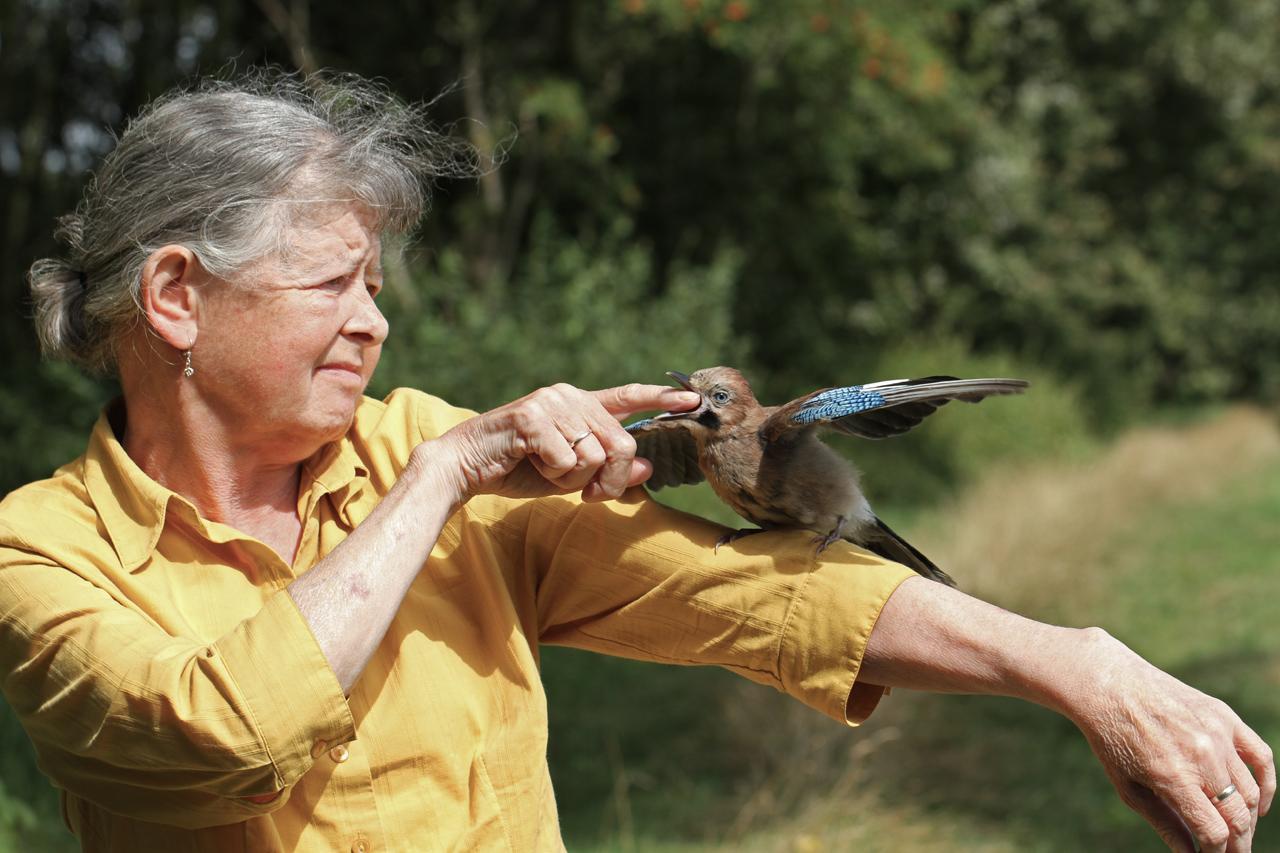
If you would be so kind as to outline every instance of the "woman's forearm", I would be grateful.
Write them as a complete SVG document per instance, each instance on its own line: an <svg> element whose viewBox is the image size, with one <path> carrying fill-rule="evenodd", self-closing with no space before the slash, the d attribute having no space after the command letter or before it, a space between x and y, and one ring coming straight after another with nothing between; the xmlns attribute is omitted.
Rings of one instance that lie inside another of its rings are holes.
<svg viewBox="0 0 1280 853"><path fill-rule="evenodd" d="M444 525L462 499L443 466L435 463L429 445L420 445L400 478L370 515L331 553L288 586L288 591L309 626L345 693L349 692L385 634L413 580L424 565Z"/></svg>
<svg viewBox="0 0 1280 853"><path fill-rule="evenodd" d="M1006 695L1034 702L1070 716L1072 696L1083 690L1088 658L1110 639L1099 629L1067 628L1036 622L923 578L908 578L885 605L868 642L859 679L884 686L942 692Z"/></svg>

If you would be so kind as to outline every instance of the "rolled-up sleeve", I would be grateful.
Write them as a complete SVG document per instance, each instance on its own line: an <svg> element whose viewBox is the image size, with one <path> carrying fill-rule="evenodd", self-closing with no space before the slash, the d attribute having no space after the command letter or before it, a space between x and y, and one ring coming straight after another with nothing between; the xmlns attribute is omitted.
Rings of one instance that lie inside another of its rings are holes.
<svg viewBox="0 0 1280 853"><path fill-rule="evenodd" d="M275 592L258 612L209 644L169 635L146 616L65 567L19 548L0 548L0 688L35 745L42 769L61 787L117 813L191 828L241 821L277 805L250 801L285 789L312 765L313 745L354 739L354 723L343 693L300 613L286 592Z"/></svg>
<svg viewBox="0 0 1280 853"><path fill-rule="evenodd" d="M812 534L794 531L764 532L715 548L725 528L659 505L636 488L615 503L583 504L571 498L540 499L529 506L525 560L535 575L540 640L621 656L666 663L719 665L787 693L836 720L855 725L872 712L884 689L857 681L866 644L884 603L911 570L839 541L818 556Z"/></svg>

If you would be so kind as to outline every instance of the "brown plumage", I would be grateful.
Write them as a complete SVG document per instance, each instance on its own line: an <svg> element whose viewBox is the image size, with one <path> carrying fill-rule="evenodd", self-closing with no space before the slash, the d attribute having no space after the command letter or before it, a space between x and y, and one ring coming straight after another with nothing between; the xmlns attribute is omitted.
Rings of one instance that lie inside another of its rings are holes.
<svg viewBox="0 0 1280 853"><path fill-rule="evenodd" d="M819 440L820 427L868 438L882 438L906 432L952 398L974 403L990 395L1022 392L1028 383L1014 379L961 380L944 376L818 390L781 406L761 407L743 375L730 367L713 367L687 376L674 372L668 374L703 398L695 410L662 415L628 426L638 445L637 455L650 459L655 467L650 488L699 482L705 478L719 497L737 513L763 529L802 528L816 531L819 552L839 537L912 568L924 576L954 586L950 577L881 521L872 510L861 489L859 473L850 462ZM759 530L749 529L726 535L719 544Z"/></svg>

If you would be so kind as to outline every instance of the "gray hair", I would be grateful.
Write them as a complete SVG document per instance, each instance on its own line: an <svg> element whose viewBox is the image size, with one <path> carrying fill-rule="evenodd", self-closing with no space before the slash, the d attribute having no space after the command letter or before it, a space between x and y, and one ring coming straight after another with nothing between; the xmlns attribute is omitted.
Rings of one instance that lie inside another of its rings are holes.
<svg viewBox="0 0 1280 853"><path fill-rule="evenodd" d="M66 247L65 257L38 259L28 272L41 348L46 356L66 359L97 373L112 371L120 336L141 320L140 276L148 256L166 244L180 244L192 251L207 271L223 279L281 248L287 228L311 202L358 201L373 213L376 230L392 235L408 233L428 208L431 178L473 176L481 171L474 148L434 127L425 118L426 105L404 103L382 86L351 75L303 78L263 69L232 82L211 81L161 97L131 121L90 182L75 212L60 219L55 235Z"/></svg>

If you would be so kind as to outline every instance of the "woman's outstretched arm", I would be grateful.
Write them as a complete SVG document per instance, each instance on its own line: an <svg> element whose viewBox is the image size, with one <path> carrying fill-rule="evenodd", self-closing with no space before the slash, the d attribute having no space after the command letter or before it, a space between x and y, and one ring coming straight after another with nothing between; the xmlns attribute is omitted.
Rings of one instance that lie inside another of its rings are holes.
<svg viewBox="0 0 1280 853"><path fill-rule="evenodd" d="M1259 814L1267 814L1275 792L1276 774L1271 750L1228 706L1157 669L1100 628L1072 629L1035 622L920 577L902 583L887 602L868 642L859 680L885 686L934 691L1007 695L1040 704L1068 717L1081 729L1124 802L1144 817L1173 850L1192 852L1197 840L1204 851L1249 851ZM1219 800L1216 796L1234 785L1237 791Z"/></svg>

